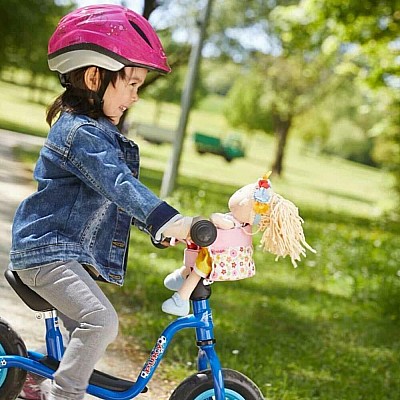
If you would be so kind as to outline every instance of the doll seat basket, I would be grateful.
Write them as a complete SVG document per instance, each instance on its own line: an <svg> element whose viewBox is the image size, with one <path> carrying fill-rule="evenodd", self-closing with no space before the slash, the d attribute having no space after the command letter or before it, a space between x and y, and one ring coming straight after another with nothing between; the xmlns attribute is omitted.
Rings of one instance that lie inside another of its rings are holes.
<svg viewBox="0 0 400 400"><path fill-rule="evenodd" d="M255 266L253 258L253 250L251 230L251 225L243 227L237 227L225 230L221 229L217 229L217 239L208 249L212 262L212 271L207 279L214 281L232 281L249 278L255 276Z"/></svg>

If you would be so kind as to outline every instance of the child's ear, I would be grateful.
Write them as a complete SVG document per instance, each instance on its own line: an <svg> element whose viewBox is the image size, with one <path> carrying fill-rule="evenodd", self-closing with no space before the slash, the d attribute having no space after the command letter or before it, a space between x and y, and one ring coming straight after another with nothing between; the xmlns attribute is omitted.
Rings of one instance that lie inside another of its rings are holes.
<svg viewBox="0 0 400 400"><path fill-rule="evenodd" d="M84 76L85 85L87 86L89 90L96 91L97 91L100 85L100 73L98 68L93 66L86 69Z"/></svg>

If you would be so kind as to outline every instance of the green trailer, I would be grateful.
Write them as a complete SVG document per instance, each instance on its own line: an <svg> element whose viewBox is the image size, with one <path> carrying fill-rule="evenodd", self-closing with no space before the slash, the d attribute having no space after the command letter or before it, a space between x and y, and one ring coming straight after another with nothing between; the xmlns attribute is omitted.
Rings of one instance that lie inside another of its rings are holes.
<svg viewBox="0 0 400 400"><path fill-rule="evenodd" d="M231 162L235 158L245 157L245 152L242 140L240 135L236 134L228 134L225 138L221 139L218 137L207 135L200 132L195 132L193 136L194 136L194 142L196 150L200 154L210 153L218 155L224 157L226 161Z"/></svg>

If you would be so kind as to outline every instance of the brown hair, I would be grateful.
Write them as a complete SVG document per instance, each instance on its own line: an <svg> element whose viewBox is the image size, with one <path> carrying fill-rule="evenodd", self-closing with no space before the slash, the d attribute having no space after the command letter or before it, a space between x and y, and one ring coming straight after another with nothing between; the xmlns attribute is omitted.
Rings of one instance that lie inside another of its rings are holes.
<svg viewBox="0 0 400 400"><path fill-rule="evenodd" d="M46 121L51 127L53 121L61 111L66 111L77 114L83 114L95 119L105 116L102 109L102 98L106 88L103 88L103 82L110 82L114 85L119 77L125 79L125 72L124 68L118 71L109 71L102 68L98 68L100 75L100 84L97 92L90 90L85 83L85 73L88 67L84 67L60 76L63 85L66 89L62 94L58 96L52 104L47 108Z"/></svg>

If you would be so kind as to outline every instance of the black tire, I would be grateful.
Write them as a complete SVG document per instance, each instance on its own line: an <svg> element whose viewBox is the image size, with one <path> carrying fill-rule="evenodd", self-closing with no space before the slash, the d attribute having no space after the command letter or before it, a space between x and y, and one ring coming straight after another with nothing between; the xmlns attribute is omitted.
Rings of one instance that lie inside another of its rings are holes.
<svg viewBox="0 0 400 400"><path fill-rule="evenodd" d="M12 400L16 399L21 391L26 378L27 371L17 368L6 369L0 370L0 399L5 400ZM3 355L19 355L25 357L27 356L27 351L24 343L20 336L16 333L6 321L0 318L0 357Z"/></svg>
<svg viewBox="0 0 400 400"><path fill-rule="evenodd" d="M171 395L170 400L197 400L213 399L216 397L208 397L210 396L214 396L213 388L214 388L212 375L210 370L205 370L192 375L184 380L175 390ZM224 383L226 391L226 399L231 400L264 400L264 397L258 388L249 378L237 371L229 369L223 369Z"/></svg>

